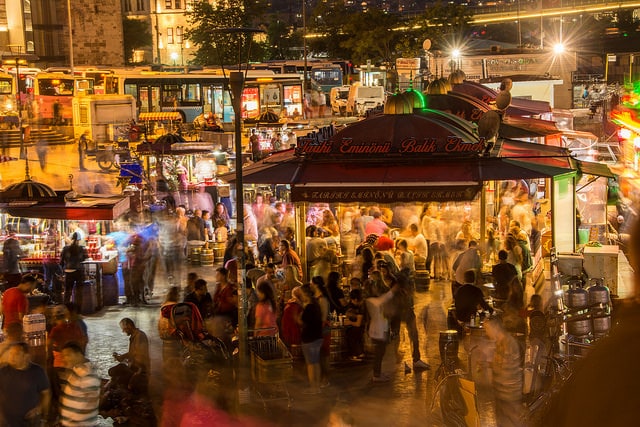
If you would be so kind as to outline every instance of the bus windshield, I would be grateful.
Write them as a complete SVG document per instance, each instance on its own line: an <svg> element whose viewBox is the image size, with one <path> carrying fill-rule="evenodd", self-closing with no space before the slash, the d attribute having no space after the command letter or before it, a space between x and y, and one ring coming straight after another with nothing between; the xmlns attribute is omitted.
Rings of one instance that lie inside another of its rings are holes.
<svg viewBox="0 0 640 427"><path fill-rule="evenodd" d="M9 77L7 78L0 78L0 95L12 95L13 78Z"/></svg>
<svg viewBox="0 0 640 427"><path fill-rule="evenodd" d="M38 89L40 95L53 96L60 95L69 96L73 96L74 92L74 82L73 78L42 78L38 80Z"/></svg>

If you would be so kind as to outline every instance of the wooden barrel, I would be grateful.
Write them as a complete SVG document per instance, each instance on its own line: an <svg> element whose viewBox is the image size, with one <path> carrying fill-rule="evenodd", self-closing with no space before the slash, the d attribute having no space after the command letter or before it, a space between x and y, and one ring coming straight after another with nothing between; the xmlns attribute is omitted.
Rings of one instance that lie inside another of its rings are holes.
<svg viewBox="0 0 640 427"><path fill-rule="evenodd" d="M97 304L97 300L96 287L95 282L87 280L82 284L76 287L74 291L74 302L79 305L79 309L81 314L93 314L96 310Z"/></svg>
<svg viewBox="0 0 640 427"><path fill-rule="evenodd" d="M214 261L214 253L212 249L202 249L200 253L200 265L205 266L209 266L213 265Z"/></svg>
<svg viewBox="0 0 640 427"><path fill-rule="evenodd" d="M224 259L224 255L226 244L224 243L216 243L213 245L214 257L214 262L217 263L222 263L223 259Z"/></svg>
<svg viewBox="0 0 640 427"><path fill-rule="evenodd" d="M195 266L199 266L201 262L201 248L199 247L195 247L191 249L189 257L190 264Z"/></svg>
<svg viewBox="0 0 640 427"><path fill-rule="evenodd" d="M119 294L118 283L117 278L115 274L102 274L103 306L109 306L118 305L119 299Z"/></svg>
<svg viewBox="0 0 640 427"><path fill-rule="evenodd" d="M458 336L458 332L455 330L440 331L439 346L439 350L442 363L446 360L455 360L458 356L459 345Z"/></svg>
<svg viewBox="0 0 640 427"><path fill-rule="evenodd" d="M343 361L345 353L346 347L345 328L331 328L330 355L329 359L330 363L338 363Z"/></svg>

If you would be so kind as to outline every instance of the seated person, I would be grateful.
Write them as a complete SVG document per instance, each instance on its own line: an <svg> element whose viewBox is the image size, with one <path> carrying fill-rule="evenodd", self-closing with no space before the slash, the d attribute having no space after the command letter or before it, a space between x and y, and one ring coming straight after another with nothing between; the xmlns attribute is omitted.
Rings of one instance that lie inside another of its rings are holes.
<svg viewBox="0 0 640 427"><path fill-rule="evenodd" d="M189 302L196 305L203 319L209 318L213 316L213 300L207 289L207 282L203 279L197 279L194 284L194 291L186 295L183 302Z"/></svg>
<svg viewBox="0 0 640 427"><path fill-rule="evenodd" d="M464 272L464 284L458 290L454 299L457 320L461 322L468 323L473 315L481 308L490 312L493 313L493 308L484 300L484 296L481 289L474 285L476 279L474 270L468 270Z"/></svg>
<svg viewBox="0 0 640 427"><path fill-rule="evenodd" d="M354 361L361 361L364 356L364 317L365 309L362 291L361 289L355 289L350 291L350 302L347 307L344 323L346 330L345 332L349 358Z"/></svg>

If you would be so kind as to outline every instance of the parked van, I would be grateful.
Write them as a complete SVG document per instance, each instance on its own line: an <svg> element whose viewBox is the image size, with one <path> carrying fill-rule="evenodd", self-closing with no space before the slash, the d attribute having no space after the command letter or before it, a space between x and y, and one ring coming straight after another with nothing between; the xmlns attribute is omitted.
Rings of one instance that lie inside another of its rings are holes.
<svg viewBox="0 0 640 427"><path fill-rule="evenodd" d="M366 111L370 109L384 104L385 100L385 94L383 86L363 86L356 84L350 87L346 110L347 110L347 115L356 115L361 116L365 115Z"/></svg>
<svg viewBox="0 0 640 427"><path fill-rule="evenodd" d="M340 86L331 88L330 95L330 102L332 114L336 115L345 116L347 111L346 109L349 96L350 86Z"/></svg>

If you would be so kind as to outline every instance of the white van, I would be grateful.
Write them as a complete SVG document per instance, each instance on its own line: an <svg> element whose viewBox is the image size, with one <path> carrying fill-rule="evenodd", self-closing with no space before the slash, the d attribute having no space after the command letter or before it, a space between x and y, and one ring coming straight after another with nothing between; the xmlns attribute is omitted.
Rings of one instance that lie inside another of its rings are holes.
<svg viewBox="0 0 640 427"><path fill-rule="evenodd" d="M384 105L385 99L385 94L383 86L369 86L353 85L350 89L346 110L347 110L347 115L356 115L361 116L365 115L366 111L372 108L374 108L380 105Z"/></svg>
<svg viewBox="0 0 640 427"><path fill-rule="evenodd" d="M332 114L336 115L345 116L346 114L346 108L350 90L351 86L340 86L331 88L330 93L330 102Z"/></svg>

